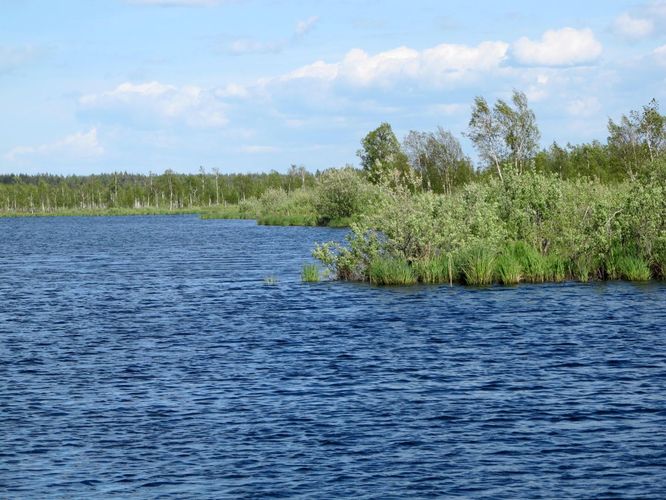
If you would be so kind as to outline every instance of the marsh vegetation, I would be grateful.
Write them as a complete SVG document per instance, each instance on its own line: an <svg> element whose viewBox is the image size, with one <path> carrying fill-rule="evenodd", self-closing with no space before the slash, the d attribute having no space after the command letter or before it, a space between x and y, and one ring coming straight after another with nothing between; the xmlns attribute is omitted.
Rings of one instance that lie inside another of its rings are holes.
<svg viewBox="0 0 666 500"><path fill-rule="evenodd" d="M225 175L201 168L197 175L180 175L168 170L160 175L108 174L88 177L0 176L0 208L4 215L102 215L198 213L204 218L256 219L259 224L280 225L350 227L346 240L320 243L313 254L334 279L366 281L380 285L427 283L505 284L601 280L635 280L664 279L666 272L666 119L655 100L616 121L608 120L608 141L537 149L541 133L524 94L515 90L509 102L500 100L491 105L481 96L474 101L467 135L477 150L480 165L475 167L455 136L441 127L432 132L410 131L401 143L386 122L364 136L358 153L361 169L348 166L310 173L303 167L291 166L287 173ZM303 281L320 280L317 268L303 268Z"/></svg>

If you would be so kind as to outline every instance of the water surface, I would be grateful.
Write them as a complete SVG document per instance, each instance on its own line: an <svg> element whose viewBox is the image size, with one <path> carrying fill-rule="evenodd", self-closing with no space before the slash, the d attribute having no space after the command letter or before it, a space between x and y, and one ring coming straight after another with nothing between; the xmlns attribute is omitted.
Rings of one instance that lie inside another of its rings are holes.
<svg viewBox="0 0 666 500"><path fill-rule="evenodd" d="M278 496L313 497L609 498L664 498L666 494L666 286L662 283L639 285L621 283L545 285L508 288L420 287L397 289L342 283L301 284L299 273L315 241L342 238L343 231L317 228L261 227L249 221L201 221L192 216L155 217L0 219L0 498L204 498ZM275 285L264 284L268 276L278 277Z"/></svg>

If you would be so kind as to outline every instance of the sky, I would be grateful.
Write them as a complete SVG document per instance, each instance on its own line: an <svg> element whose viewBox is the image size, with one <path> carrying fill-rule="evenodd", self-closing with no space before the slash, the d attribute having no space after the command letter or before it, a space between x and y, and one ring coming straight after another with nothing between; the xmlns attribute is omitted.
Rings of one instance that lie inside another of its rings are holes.
<svg viewBox="0 0 666 500"><path fill-rule="evenodd" d="M167 169L185 173L216 169L223 173L285 171L293 164L313 170L359 163L356 152L365 133L388 121L400 140L411 130L430 131L441 125L460 139L467 154L475 158L473 147L464 136L475 95L491 101L510 98L513 89L524 91L540 125L542 146L606 139L608 118L616 119L656 98L666 110L666 0L626 1L496 1L231 0L0 0L0 173L89 174L107 172L160 173Z"/></svg>

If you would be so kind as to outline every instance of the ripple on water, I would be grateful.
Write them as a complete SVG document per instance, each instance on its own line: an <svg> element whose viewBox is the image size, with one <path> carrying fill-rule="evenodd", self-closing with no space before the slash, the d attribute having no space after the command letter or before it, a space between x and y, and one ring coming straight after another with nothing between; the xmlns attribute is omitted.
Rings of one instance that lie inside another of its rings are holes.
<svg viewBox="0 0 666 500"><path fill-rule="evenodd" d="M163 497L253 497L266 495L334 497L454 496L494 498L575 497L663 498L666 494L666 448L661 437L666 426L666 286L618 283L498 287L483 290L458 287L375 288L365 285L336 283L300 284L299 272L314 243L343 236L339 229L262 227L248 221L207 221L178 217L0 219L0 497L17 498ZM263 283L267 275L279 278L275 286Z"/></svg>

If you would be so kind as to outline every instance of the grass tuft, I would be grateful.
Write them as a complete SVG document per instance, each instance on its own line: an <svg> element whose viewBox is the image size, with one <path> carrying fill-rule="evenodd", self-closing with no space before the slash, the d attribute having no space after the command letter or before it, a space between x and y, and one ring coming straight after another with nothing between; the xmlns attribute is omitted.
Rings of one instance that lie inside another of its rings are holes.
<svg viewBox="0 0 666 500"><path fill-rule="evenodd" d="M417 276L412 268L406 260L387 257L377 257L371 261L368 270L370 282L376 285L384 286L393 285L411 285L417 283Z"/></svg>
<svg viewBox="0 0 666 500"><path fill-rule="evenodd" d="M481 245L477 245L469 248L461 255L461 268L464 281L467 285L483 286L492 284L494 275L496 257L495 253L486 247Z"/></svg>
<svg viewBox="0 0 666 500"><path fill-rule="evenodd" d="M505 252L498 257L496 263L495 268L497 279L502 285L511 285L518 284L522 279L522 267L518 259L514 256L512 252Z"/></svg>
<svg viewBox="0 0 666 500"><path fill-rule="evenodd" d="M320 281L320 275L318 267L314 264L305 264L302 269L301 276L302 282L313 283Z"/></svg>
<svg viewBox="0 0 666 500"><path fill-rule="evenodd" d="M547 256L545 260L546 270L546 279L553 282L559 283L563 282L567 279L568 271L567 272L568 264L567 259L557 254L552 254Z"/></svg>
<svg viewBox="0 0 666 500"><path fill-rule="evenodd" d="M580 282L585 283L589 281L593 266L590 259L587 257L581 256L574 260L572 267L572 274L575 279Z"/></svg>
<svg viewBox="0 0 666 500"><path fill-rule="evenodd" d="M630 281L648 281L651 277L651 272L648 263L643 259L637 256L623 255L617 259L617 263L618 273L621 278Z"/></svg>
<svg viewBox="0 0 666 500"><path fill-rule="evenodd" d="M264 278L264 284L267 285L275 285L278 283L278 279L276 276L272 275L271 275Z"/></svg>
<svg viewBox="0 0 666 500"><path fill-rule="evenodd" d="M420 282L428 284L438 284L450 282L452 278L450 275L451 256L443 254L439 256L421 260L414 262L412 267Z"/></svg>

